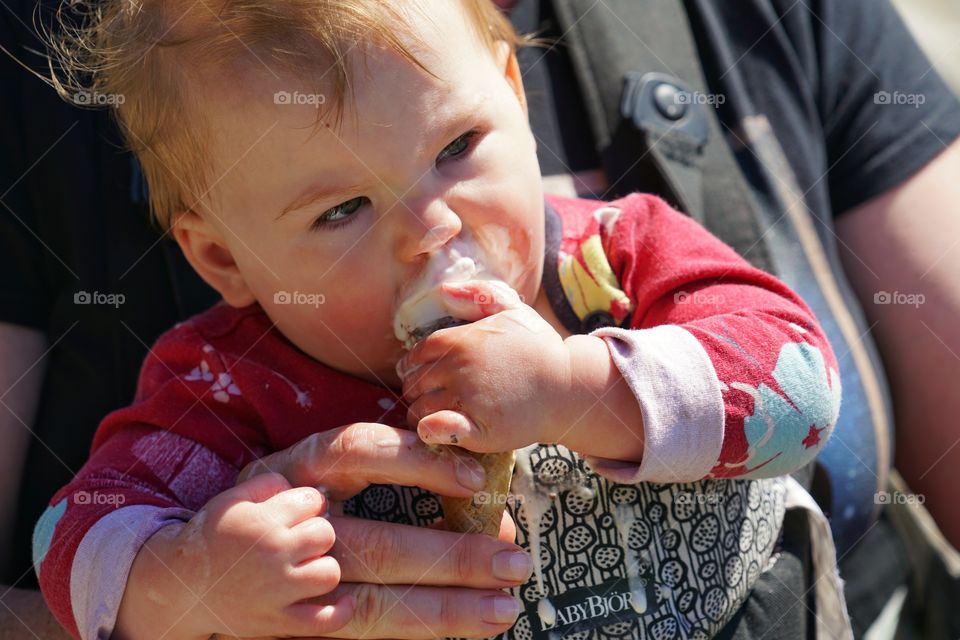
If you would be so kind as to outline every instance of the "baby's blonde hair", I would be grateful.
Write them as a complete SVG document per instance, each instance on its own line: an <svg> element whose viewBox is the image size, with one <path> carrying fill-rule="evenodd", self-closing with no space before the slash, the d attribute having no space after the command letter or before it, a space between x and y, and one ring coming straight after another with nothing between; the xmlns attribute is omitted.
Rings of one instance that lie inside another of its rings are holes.
<svg viewBox="0 0 960 640"><path fill-rule="evenodd" d="M111 107L127 144L138 159L148 183L150 212L154 221L167 230L175 213L196 208L211 178L204 150L209 148L211 129L190 83L199 81L201 71L230 70L245 61L259 62L328 88L324 110L318 109L317 123L331 107L339 120L349 87L346 55L352 48L371 45L386 47L428 72L404 43L401 36L416 37L406 29L401 4L415 6L414 0L403 3L381 0L77 0L62 3L54 28L44 34L49 53L50 82L62 97L76 104ZM449 0L460 3L480 39L493 52L502 40L514 50L532 40L518 35L506 17L488 0Z"/></svg>

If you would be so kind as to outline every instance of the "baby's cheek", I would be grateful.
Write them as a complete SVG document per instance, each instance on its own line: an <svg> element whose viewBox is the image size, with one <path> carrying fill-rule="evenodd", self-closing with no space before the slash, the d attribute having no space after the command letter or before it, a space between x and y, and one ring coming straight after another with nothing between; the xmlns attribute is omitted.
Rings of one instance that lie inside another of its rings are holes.
<svg viewBox="0 0 960 640"><path fill-rule="evenodd" d="M330 329L335 334L334 339L338 338L359 354L364 353L379 354L386 346L399 348L400 344L394 335L392 313L390 302L393 296L386 294L378 295L363 291L364 286L360 281L355 284L357 290L348 298L334 298L322 309L320 318Z"/></svg>
<svg viewBox="0 0 960 640"><path fill-rule="evenodd" d="M509 228L510 240L510 247L522 261L529 263L531 257L533 229L532 224L525 227L517 226L512 226Z"/></svg>

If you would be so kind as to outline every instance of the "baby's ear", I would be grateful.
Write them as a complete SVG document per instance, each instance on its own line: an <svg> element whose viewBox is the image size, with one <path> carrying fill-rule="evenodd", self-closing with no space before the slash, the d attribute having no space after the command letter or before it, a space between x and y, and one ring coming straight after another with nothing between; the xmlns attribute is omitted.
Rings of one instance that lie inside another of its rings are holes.
<svg viewBox="0 0 960 640"><path fill-rule="evenodd" d="M204 217L193 210L176 213L172 219L172 233L188 262L203 280L220 293L227 304L237 308L247 306L256 301L243 276L229 248L216 228Z"/></svg>
<svg viewBox="0 0 960 640"><path fill-rule="evenodd" d="M511 45L503 40L496 43L496 60L498 67L503 70L505 78L511 86L525 113L528 114L528 109L522 77L516 53Z"/></svg>

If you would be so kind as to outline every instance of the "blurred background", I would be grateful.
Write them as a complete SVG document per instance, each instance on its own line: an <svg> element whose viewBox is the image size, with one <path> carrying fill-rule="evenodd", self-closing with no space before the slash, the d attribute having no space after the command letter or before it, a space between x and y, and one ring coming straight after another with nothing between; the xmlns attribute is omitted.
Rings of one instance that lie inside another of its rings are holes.
<svg viewBox="0 0 960 640"><path fill-rule="evenodd" d="M940 73L956 93L960 94L960 0L893 0L893 3L902 15L909 28Z"/></svg>

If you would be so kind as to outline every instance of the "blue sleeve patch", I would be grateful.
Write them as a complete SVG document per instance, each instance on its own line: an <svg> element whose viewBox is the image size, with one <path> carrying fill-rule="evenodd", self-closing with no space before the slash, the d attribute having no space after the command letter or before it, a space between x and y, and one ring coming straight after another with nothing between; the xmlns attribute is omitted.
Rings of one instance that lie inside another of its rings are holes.
<svg viewBox="0 0 960 640"><path fill-rule="evenodd" d="M744 420L744 430L749 446L745 467L757 473L746 473L746 477L769 477L791 473L813 458L831 432L839 412L841 385L838 372L827 368L822 354L818 348L807 343L788 343L782 347L773 375L786 397L764 384L755 389L747 385L731 385L752 395L754 399L754 412Z"/></svg>
<svg viewBox="0 0 960 640"><path fill-rule="evenodd" d="M59 503L46 509L39 519L34 530L32 540L32 553L34 569L39 577L40 567L50 547L56 527L65 512L67 504L67 498L63 498Z"/></svg>

